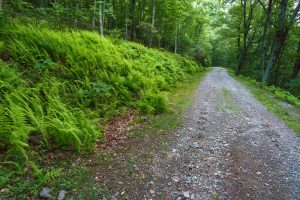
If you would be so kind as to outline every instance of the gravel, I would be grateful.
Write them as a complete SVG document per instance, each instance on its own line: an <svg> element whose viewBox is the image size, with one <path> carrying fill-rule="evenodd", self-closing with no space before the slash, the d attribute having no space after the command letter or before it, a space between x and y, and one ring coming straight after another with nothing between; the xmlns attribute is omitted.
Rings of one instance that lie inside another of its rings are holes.
<svg viewBox="0 0 300 200"><path fill-rule="evenodd" d="M195 102L189 111L185 114L183 127L176 132L174 140L169 146L167 150L158 155L151 170L153 175L150 193L147 187L143 195L137 199L248 199L300 199L300 138L282 122L269 112L241 85L228 75L227 71L222 68L214 68L204 79L197 90ZM224 91L228 91L230 95L224 95Z"/></svg>

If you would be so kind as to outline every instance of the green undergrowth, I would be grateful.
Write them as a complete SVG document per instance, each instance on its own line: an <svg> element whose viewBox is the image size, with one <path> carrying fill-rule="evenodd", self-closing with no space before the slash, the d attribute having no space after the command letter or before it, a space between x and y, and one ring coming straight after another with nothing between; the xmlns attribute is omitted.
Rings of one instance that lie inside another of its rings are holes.
<svg viewBox="0 0 300 200"><path fill-rule="evenodd" d="M46 154L57 149L78 151L85 150L92 150L96 142L101 139L102 131L101 125L114 116L119 115L132 108L146 114L158 114L168 111L169 100L166 93L193 74L203 71L204 69L188 58L174 55L170 53L148 48L135 43L101 37L96 33L85 31L78 31L68 30L62 31L50 30L45 24L38 28L29 24L24 25L14 22L0 29L0 93L0 153L1 169L9 169L15 173L20 173L26 169L35 171L36 177L47 176L47 172L40 171L32 159L40 154L41 149L46 150ZM10 175L8 172L5 176L1 174L0 187L4 185Z"/></svg>
<svg viewBox="0 0 300 200"><path fill-rule="evenodd" d="M268 93L273 95L276 99L284 101L289 103L295 106L300 109L300 99L293 95L289 92L285 90L275 86L268 86L249 77L247 77L240 75L239 78L239 80L244 80L259 88L263 89L263 90L268 92ZM229 71L230 74L235 77L233 71Z"/></svg>
<svg viewBox="0 0 300 200"><path fill-rule="evenodd" d="M281 89L273 86L269 87L250 78L241 76L237 77L238 76L232 76L237 80L243 84L246 88L250 90L253 95L272 113L282 120L292 129L300 136L300 100L295 97L288 92ZM294 106L291 107L285 107L278 101L284 101Z"/></svg>
<svg viewBox="0 0 300 200"><path fill-rule="evenodd" d="M182 124L182 114L187 111L187 110L193 102L195 98L195 92L200 82L203 78L210 70L208 68L207 70L191 75L181 83L180 83L178 87L167 92L166 95L169 99L169 103L167 111L159 115L154 116L152 115L142 115L137 118L137 123L147 122L144 128L140 130L134 130L131 134L138 137L143 136L148 133L158 133L162 131L169 132L173 130L177 127Z"/></svg>
<svg viewBox="0 0 300 200"><path fill-rule="evenodd" d="M29 197L32 199L36 199L41 188L48 187L51 189L52 199L57 199L58 192L62 189L68 191L67 199L102 199L103 195L110 197L107 187L112 185L115 179L111 180L95 180L95 174L101 168L100 172L104 177L118 177L117 182L130 180L134 181L129 184L122 185L121 191L129 188L134 184L142 185L145 180L135 176L132 166L139 162L144 163L150 167L152 157L146 156L154 151L153 148L161 149L170 136L172 138L172 131L182 123L182 115L190 106L195 98L195 92L200 81L208 71L208 70L189 75L187 75L185 79L175 87L164 93L168 100L166 111L157 115L145 114L138 115L135 123L142 123L144 128L132 130L130 134L130 139L125 142L132 146L132 150L119 150L120 147L116 147L116 152L120 154L120 158L123 162L125 154L126 158L124 162L128 164L122 168L119 166L121 161L116 161L112 153L104 153L97 150L91 154L83 152L78 156L69 151L65 152L57 151L50 153L55 155L53 159L44 149L40 155L35 155L33 160L44 169L39 174L35 174L32 170L25 170L25 173L19 174L15 173L8 179L4 185L4 192L0 193L0 197L5 197L9 199L25 199ZM133 156L126 156L128 152L134 156L143 154L142 160L136 161ZM118 169L113 174L102 174L103 173L111 173L111 166ZM9 170L5 170L0 176L9 174ZM105 185L101 184L104 182L108 183ZM148 137L148 141L143 139ZM151 144L148 144L150 138Z"/></svg>

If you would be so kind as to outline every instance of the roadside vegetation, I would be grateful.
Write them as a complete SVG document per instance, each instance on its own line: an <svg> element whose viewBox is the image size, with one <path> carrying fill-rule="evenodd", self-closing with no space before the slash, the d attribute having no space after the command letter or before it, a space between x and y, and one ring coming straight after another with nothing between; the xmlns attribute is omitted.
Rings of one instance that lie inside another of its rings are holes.
<svg viewBox="0 0 300 200"><path fill-rule="evenodd" d="M105 150L98 146L88 151L83 151L76 153L70 149L62 149L54 148L48 149L41 145L29 146L28 151L30 154L30 161L23 165L15 163L20 168L13 168L12 161L7 161L6 165L2 165L0 177L2 190L0 197L11 198L35 198L39 196L39 191L44 187L49 187L54 198L56 198L59 191L62 189L66 190L68 198L83 199L97 199L105 196L109 199L108 187L118 187L118 182L124 182L120 187L125 190L129 188L131 184L140 185L144 179L136 176L136 171L132 166L142 162L145 168L150 166L152 162L152 154L164 147L165 143L172 137L172 131L182 123L182 113L186 111L192 103L194 98L194 94L200 81L208 71L203 69L200 73L186 74L184 79L173 88L163 92L164 96L168 99L165 112L154 115L145 113L140 113L130 125L130 127L138 126L127 133L126 145L119 145L111 150ZM114 175L109 173L111 166L119 166ZM109 178L111 180L107 185L102 184ZM128 181L128 188L123 186ZM148 143L149 137L152 142ZM25 167L25 172L21 167ZM114 154L121 155L119 157ZM34 171L31 167L35 167ZM115 177L117 182L114 182ZM10 170L15 169L15 171Z"/></svg>
<svg viewBox="0 0 300 200"><path fill-rule="evenodd" d="M274 114L280 119L282 120L292 129L300 136L300 101L299 99L283 89L272 86L267 86L264 84L256 81L248 77L240 76L234 76L231 71L232 76L246 87L268 110Z"/></svg>

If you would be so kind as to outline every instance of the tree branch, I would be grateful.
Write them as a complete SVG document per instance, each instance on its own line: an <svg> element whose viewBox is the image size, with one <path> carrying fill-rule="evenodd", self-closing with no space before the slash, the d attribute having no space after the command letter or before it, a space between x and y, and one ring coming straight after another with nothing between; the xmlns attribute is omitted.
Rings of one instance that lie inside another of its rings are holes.
<svg viewBox="0 0 300 200"><path fill-rule="evenodd" d="M267 9L263 2L260 0L258 0L258 2L262 7L265 13L267 14Z"/></svg>

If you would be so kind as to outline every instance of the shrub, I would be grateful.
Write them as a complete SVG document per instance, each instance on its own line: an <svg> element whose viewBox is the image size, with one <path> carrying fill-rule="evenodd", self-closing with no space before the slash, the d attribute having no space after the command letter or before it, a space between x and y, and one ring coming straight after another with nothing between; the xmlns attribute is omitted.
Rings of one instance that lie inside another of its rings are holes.
<svg viewBox="0 0 300 200"><path fill-rule="evenodd" d="M296 97L289 92L282 89L278 87L272 86L268 86L262 83L250 78L251 77L246 77L242 76L242 78L261 88L262 88L267 91L274 95L275 97L276 98L280 100L285 101L299 108L300 108L300 99Z"/></svg>
<svg viewBox="0 0 300 200"><path fill-rule="evenodd" d="M100 137L100 128L79 110L70 108L61 101L58 95L55 91L57 91L60 84L53 82L44 82L48 85L44 87L38 87L28 88L24 81L20 81L20 76L16 71L12 71L10 67L2 62L0 62L1 68L0 72L1 82L0 93L2 94L0 100L0 122L1 126L0 133L0 148L6 148L8 154L13 155L15 154L20 155L28 159L27 152L30 148L30 144L34 143L46 146L53 145L57 145L74 149L79 150L93 147L96 139Z"/></svg>
<svg viewBox="0 0 300 200"><path fill-rule="evenodd" d="M0 40L0 54L2 54L4 50L4 42L1 42Z"/></svg>

